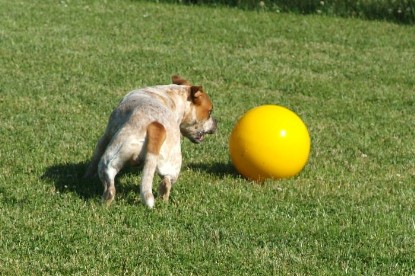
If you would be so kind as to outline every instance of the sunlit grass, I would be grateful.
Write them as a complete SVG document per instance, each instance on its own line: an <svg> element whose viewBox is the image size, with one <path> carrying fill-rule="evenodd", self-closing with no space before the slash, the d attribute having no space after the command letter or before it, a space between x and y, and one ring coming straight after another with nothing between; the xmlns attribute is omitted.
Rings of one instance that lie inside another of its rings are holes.
<svg viewBox="0 0 415 276"><path fill-rule="evenodd" d="M211 8L123 1L45 1L41 3L20 1L0 1L0 209L0 274L89 274L93 275L120 274L212 274L252 275L287 274L410 274L415 270L413 239L414 232L415 134L414 91L415 29L392 24L322 17L251 12L222 8ZM158 201L153 211L142 205L138 196L140 174L131 169L123 171L117 179L118 194L114 203L109 209L100 205L102 189L99 180L86 181L81 178L99 135L103 132L108 116L123 95L136 87L168 83L171 75L178 73L206 89L215 103L214 112L219 121L219 131L199 146L183 141L183 169L168 205ZM312 150L309 162L300 175L291 179L275 181L270 180L261 185L249 182L238 175L229 162L228 137L237 119L247 110L262 104L281 104L293 110L307 123L312 139Z"/></svg>

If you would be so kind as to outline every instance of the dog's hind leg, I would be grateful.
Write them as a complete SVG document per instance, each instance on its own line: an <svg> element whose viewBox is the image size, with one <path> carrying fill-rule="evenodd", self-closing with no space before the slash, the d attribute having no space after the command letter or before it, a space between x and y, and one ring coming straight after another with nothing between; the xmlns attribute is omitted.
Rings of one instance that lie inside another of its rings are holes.
<svg viewBox="0 0 415 276"><path fill-rule="evenodd" d="M164 142L166 138L166 130L162 124L158 122L152 122L147 128L147 136L146 153L145 162L143 170L143 174L141 184L141 196L143 203L147 205L149 208L153 208L155 203L154 197L152 191L152 187L154 175L157 167L158 159L161 147Z"/></svg>
<svg viewBox="0 0 415 276"><path fill-rule="evenodd" d="M90 178L95 176L97 172L99 162L102 156L103 155L108 144L110 139L107 136L107 134L104 134L99 140L97 144L91 161L83 177L86 178Z"/></svg>
<svg viewBox="0 0 415 276"><path fill-rule="evenodd" d="M141 148L140 144L133 135L131 135L126 131L120 131L117 135L111 142L108 146L103 155L98 165L98 171L99 177L102 183L104 188L104 192L102 196L103 201L108 204L111 203L115 196L116 191L115 186L115 177L122 168L126 162L130 160L134 155L140 152Z"/></svg>
<svg viewBox="0 0 415 276"><path fill-rule="evenodd" d="M116 191L115 188L115 177L119 170L118 169L111 166L105 166L102 161L100 163L99 176L102 182L104 187L104 191L102 197L103 202L109 205L113 200L115 196Z"/></svg>

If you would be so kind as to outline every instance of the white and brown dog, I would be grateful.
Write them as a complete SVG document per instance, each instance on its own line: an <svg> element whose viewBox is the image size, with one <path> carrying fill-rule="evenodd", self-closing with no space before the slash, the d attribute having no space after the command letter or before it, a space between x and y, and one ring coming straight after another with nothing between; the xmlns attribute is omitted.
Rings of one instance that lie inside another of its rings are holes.
<svg viewBox="0 0 415 276"><path fill-rule="evenodd" d="M126 163L135 164L144 163L140 190L142 201L150 208L154 207L155 201L152 191L153 178L156 170L162 179L159 189L159 196L168 201L172 184L177 180L182 165L181 142L181 134L194 143L200 143L204 138L205 134L214 134L217 125L216 120L211 117L213 106L210 99L201 86L193 86L187 81L178 76L172 76L172 85L162 85L144 88L132 91L125 96L111 115L105 132L98 142L91 162L85 174L86 178L98 174L104 186L103 200L109 204L115 197L114 179L116 175Z"/></svg>

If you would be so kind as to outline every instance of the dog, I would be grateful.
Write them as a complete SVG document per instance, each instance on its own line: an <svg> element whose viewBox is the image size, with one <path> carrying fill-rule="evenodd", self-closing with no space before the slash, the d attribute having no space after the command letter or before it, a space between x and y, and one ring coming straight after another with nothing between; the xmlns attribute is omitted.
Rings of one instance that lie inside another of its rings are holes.
<svg viewBox="0 0 415 276"><path fill-rule="evenodd" d="M150 208L154 208L155 200L152 191L153 180L156 170L162 179L159 188L159 195L163 200L168 201L172 185L176 182L180 172L182 163L181 144L181 136L185 137L197 145L203 141L206 134L214 134L217 128L217 121L212 117L213 105L209 97L204 91L202 86L193 86L186 80L175 74L172 78L172 84L149 87L131 91L124 97L110 116L105 132L97 143L92 159L84 176L91 177L97 174L103 184L104 190L102 198L105 203L109 204L113 201L116 192L114 180L116 175L126 164L137 165L144 164L143 169L140 190L141 199L144 204Z"/></svg>

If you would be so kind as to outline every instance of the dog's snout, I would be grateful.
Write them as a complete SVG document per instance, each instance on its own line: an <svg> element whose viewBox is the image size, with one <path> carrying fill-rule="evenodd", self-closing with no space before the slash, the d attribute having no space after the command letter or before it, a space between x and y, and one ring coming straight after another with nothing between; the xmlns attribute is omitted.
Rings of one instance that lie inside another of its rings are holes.
<svg viewBox="0 0 415 276"><path fill-rule="evenodd" d="M212 119L212 125L211 129L206 133L211 134L215 133L216 129L217 131L217 120L213 118Z"/></svg>

